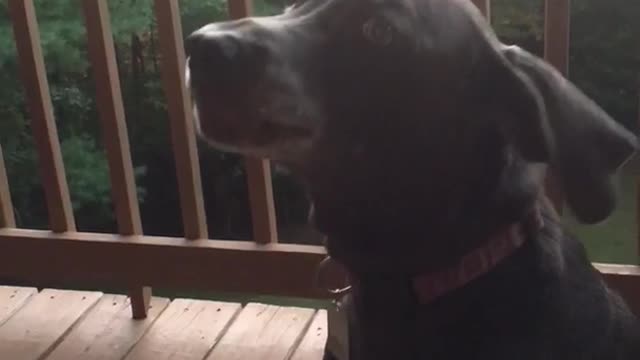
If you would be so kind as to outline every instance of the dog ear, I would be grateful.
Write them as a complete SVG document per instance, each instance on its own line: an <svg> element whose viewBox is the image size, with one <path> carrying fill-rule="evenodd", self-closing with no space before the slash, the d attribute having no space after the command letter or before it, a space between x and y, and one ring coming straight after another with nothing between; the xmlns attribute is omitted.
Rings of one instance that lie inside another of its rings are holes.
<svg viewBox="0 0 640 360"><path fill-rule="evenodd" d="M553 174L559 179L569 207L580 222L591 224L606 220L616 207L616 197L614 178L616 172L638 149L638 138L615 121L600 107L544 60L516 46L502 46L500 60L504 68L497 80L498 86L503 86L498 91L510 113L504 126L515 147L520 150L524 158L530 161L548 163Z"/></svg>

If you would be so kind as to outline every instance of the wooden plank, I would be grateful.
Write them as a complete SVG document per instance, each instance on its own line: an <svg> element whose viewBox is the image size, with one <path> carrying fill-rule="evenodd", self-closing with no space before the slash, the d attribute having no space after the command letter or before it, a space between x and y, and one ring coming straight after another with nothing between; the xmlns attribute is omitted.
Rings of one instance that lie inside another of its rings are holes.
<svg viewBox="0 0 640 360"><path fill-rule="evenodd" d="M260 360L280 360L287 359L300 341L314 313L313 309L289 307L282 307L264 304L250 303L242 311L215 347L207 359L211 360L220 359L230 360L241 359L254 359L256 354L260 354Z"/></svg>
<svg viewBox="0 0 640 360"><path fill-rule="evenodd" d="M221 335L240 309L240 304L186 299L175 299L162 314L148 332L139 342L125 359L130 360L161 360L165 359L202 360L219 339Z"/></svg>
<svg viewBox="0 0 640 360"><path fill-rule="evenodd" d="M71 291L64 290L46 289L39 293L18 312L0 326L0 353L4 359L16 359L24 360L39 359L48 353L52 348L68 331L75 322L90 308L95 304L103 293L95 292Z"/></svg>
<svg viewBox="0 0 640 360"><path fill-rule="evenodd" d="M562 74L568 77L569 65L570 18L570 0L545 0L545 24L544 47L544 58ZM557 179L551 172L546 178L546 193L560 214L563 212L564 204L564 197Z"/></svg>
<svg viewBox="0 0 640 360"><path fill-rule="evenodd" d="M627 275L636 277L640 277L640 266L626 265L617 264L601 263L594 263L594 266L601 272L606 274Z"/></svg>
<svg viewBox="0 0 640 360"><path fill-rule="evenodd" d="M135 319L143 319L147 317L149 308L151 304L152 292L151 287L145 286L138 286L130 288L129 295L131 302L132 317Z"/></svg>
<svg viewBox="0 0 640 360"><path fill-rule="evenodd" d="M252 5L252 0L228 0L227 2L229 17L232 19L238 19L246 17L253 12Z"/></svg>
<svg viewBox="0 0 640 360"><path fill-rule="evenodd" d="M54 233L47 231L20 229L0 229L0 276L27 281L70 281L109 285L113 284L144 283L169 288L244 292L248 291L274 295L327 298L330 294L313 286L318 264L326 257L325 247L293 244L279 244L259 245L247 241L205 240L190 241L180 238L145 236L124 237L112 234L88 233ZM634 274L640 270L640 266L626 265L604 273L607 279L620 277L640 288L640 278ZM339 279L326 279L331 283L341 283ZM260 269L260 277L256 277L254 269ZM113 259L118 259L118 266L113 267Z"/></svg>
<svg viewBox="0 0 640 360"><path fill-rule="evenodd" d="M605 279L610 286L621 294L635 313L640 317L640 266L596 263L594 263L595 267L602 273Z"/></svg>
<svg viewBox="0 0 640 360"><path fill-rule="evenodd" d="M1 145L0 148L0 228L7 227L16 227L15 217L9 186L3 154Z"/></svg>
<svg viewBox="0 0 640 360"><path fill-rule="evenodd" d="M491 0L472 0L472 1L478 8L487 19L491 20Z"/></svg>
<svg viewBox="0 0 640 360"><path fill-rule="evenodd" d="M51 353L46 360L121 360L143 336L169 304L169 299L152 297L148 316L143 320L132 320L130 316L131 308L131 301L126 295L103 295L100 300L68 334L64 339Z"/></svg>
<svg viewBox="0 0 640 360"><path fill-rule="evenodd" d="M26 99L31 119L31 124L39 160L39 168L46 199L50 226L53 231L58 232L75 231L75 224L58 137L42 53L40 43L38 26L34 6L32 0L9 0L8 4L18 53L20 71L26 91Z"/></svg>
<svg viewBox="0 0 640 360"><path fill-rule="evenodd" d="M635 187L636 195L635 193L636 205L636 217L635 215L636 223L636 253L639 259L640 257L640 174L636 171L634 175L635 179ZM637 124L640 125L640 77L637 81L637 94L638 98L637 119ZM629 162L632 163L632 161Z"/></svg>
<svg viewBox="0 0 640 360"><path fill-rule="evenodd" d="M308 328L304 337L292 356L291 360L322 360L324 357L324 352L328 333L327 322L327 314L326 310L319 310L316 314L313 321Z"/></svg>
<svg viewBox="0 0 640 360"><path fill-rule="evenodd" d="M16 287L0 286L0 326L8 319L25 304L30 300L33 295L37 293L37 289L28 287Z"/></svg>
<svg viewBox="0 0 640 360"><path fill-rule="evenodd" d="M259 159L248 157L245 160L245 165L251 210L253 234L253 240L260 244L264 244L277 242L278 236L277 232L276 215L273 196L273 189L270 166L270 162L265 159ZM229 16L233 19L238 19L246 17L250 15L252 11L252 2L249 0L227 0Z"/></svg>
<svg viewBox="0 0 640 360"><path fill-rule="evenodd" d="M244 292L248 291L276 295L326 298L329 294L315 287L314 282L317 266L327 254L322 246L290 244L277 244L259 245L248 241L198 240L191 241L180 238L141 236L124 237L112 234L82 233L57 234L46 231L19 229L0 229L0 275L24 281L62 281L95 285L145 284L167 288ZM115 258L118 266L113 266Z"/></svg>
<svg viewBox="0 0 640 360"><path fill-rule="evenodd" d="M107 4L106 0L87 0L82 2L88 37L88 48L96 86L96 101L102 127L103 142L105 147L110 170L113 200L120 233L124 235L142 234L142 229L134 175L126 124L114 47Z"/></svg>
<svg viewBox="0 0 640 360"><path fill-rule="evenodd" d="M544 53L545 59L564 75L567 76L569 69L569 53L570 31L570 0L545 0L545 25L544 48Z"/></svg>
<svg viewBox="0 0 640 360"><path fill-rule="evenodd" d="M130 149L118 71L110 23L110 17L106 0L88 0L82 2L88 39L87 44L94 77L96 84L96 101L102 127L102 135L110 171L111 190L119 233L123 235L142 235L142 227L133 166L130 153ZM133 317L139 319L146 317L147 308L151 295L150 288L133 289L130 293Z"/></svg>
<svg viewBox="0 0 640 360"><path fill-rule="evenodd" d="M185 57L179 9L177 0L155 0L155 10L160 43L161 67L162 81L170 119L171 136L177 176L185 237L189 239L201 239L208 238L206 218L203 200L200 169L196 144L196 136L190 98L185 83Z"/></svg>

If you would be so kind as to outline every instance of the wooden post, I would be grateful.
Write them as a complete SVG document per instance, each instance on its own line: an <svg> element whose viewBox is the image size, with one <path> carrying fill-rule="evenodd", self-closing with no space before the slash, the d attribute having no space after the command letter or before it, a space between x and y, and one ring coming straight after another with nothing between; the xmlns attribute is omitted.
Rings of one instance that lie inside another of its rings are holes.
<svg viewBox="0 0 640 360"><path fill-rule="evenodd" d="M570 0L545 0L545 24L544 47L544 56L546 60L565 76L568 76L569 68L570 15ZM559 213L562 213L564 205L564 197L557 179L553 174L549 173L546 179L547 194Z"/></svg>
<svg viewBox="0 0 640 360"><path fill-rule="evenodd" d="M15 219L9 186L3 155L2 149L0 146L0 228L11 228L16 226Z"/></svg>
<svg viewBox="0 0 640 360"><path fill-rule="evenodd" d="M120 235L143 235L133 167L131 157L123 104L108 9L106 0L82 0L88 39L88 49L96 85L96 97L102 130L103 140L109 165L112 195ZM130 294L133 317L137 319L146 318L151 294L150 288L136 287Z"/></svg>
<svg viewBox="0 0 640 360"><path fill-rule="evenodd" d="M20 71L25 88L28 108L31 118L31 125L38 155L39 167L47 205L49 221L51 230L55 232L67 232L76 230L74 217L68 189L53 110L40 43L38 26L34 6L32 0L9 0L8 4L14 32L20 67Z"/></svg>
<svg viewBox="0 0 640 360"><path fill-rule="evenodd" d="M184 229L184 236L188 239L199 239L208 237L206 218L203 199L200 170L191 102L185 83L185 57L178 0L155 0L155 10L159 35L162 80L169 112L171 133L177 176Z"/></svg>
<svg viewBox="0 0 640 360"><path fill-rule="evenodd" d="M472 1L480 10L483 14L488 20L490 23L491 19L491 0L472 0Z"/></svg>
<svg viewBox="0 0 640 360"><path fill-rule="evenodd" d="M636 178L636 224L637 248L636 250L638 258L637 264L640 260L640 174ZM637 123L640 127L640 78L637 79L638 83L637 89L638 93L638 121Z"/></svg>

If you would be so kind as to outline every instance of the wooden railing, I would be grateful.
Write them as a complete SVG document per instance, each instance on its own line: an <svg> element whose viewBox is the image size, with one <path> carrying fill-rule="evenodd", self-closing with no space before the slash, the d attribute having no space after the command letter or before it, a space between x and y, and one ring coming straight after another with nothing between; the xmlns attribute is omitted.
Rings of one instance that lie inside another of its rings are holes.
<svg viewBox="0 0 640 360"><path fill-rule="evenodd" d="M35 139L49 217L50 232L16 228L5 170L0 149L0 276L34 282L57 281L127 286L130 290L135 318L145 317L150 294L150 286L190 289L214 289L222 291L248 292L307 297L326 297L313 284L314 273L325 252L324 247L278 243L269 162L261 159L246 159L253 228L253 242L242 241L208 240L208 235L189 95L184 85L184 56L178 0L155 0L155 14L159 31L162 81L167 101L184 231L184 238L145 236L142 229L117 68L106 0L83 0L90 59L96 84L97 106L109 165L113 199L119 234L77 232L64 170L39 39L38 25L32 0L8 0L33 134ZM545 57L566 74L568 61L569 0L546 0ZM635 308L640 310L640 266L598 264L608 281L625 295ZM249 0L229 0L229 12L232 19L249 15ZM485 14L489 14L489 0L473 0ZM559 193L553 197L561 205Z"/></svg>

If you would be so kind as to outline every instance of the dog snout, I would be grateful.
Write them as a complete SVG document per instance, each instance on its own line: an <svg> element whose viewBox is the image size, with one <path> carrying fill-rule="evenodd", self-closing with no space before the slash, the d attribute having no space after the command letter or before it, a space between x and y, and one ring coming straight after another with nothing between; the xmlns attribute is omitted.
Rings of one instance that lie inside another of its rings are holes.
<svg viewBox="0 0 640 360"><path fill-rule="evenodd" d="M185 44L186 51L189 58L189 66L194 79L203 78L208 80L225 81L225 78L236 83L243 78L248 79L254 79L265 66L266 50L260 43L244 35L231 32L203 31L196 31L187 37ZM207 79L213 75L216 79Z"/></svg>
<svg viewBox="0 0 640 360"><path fill-rule="evenodd" d="M195 32L186 39L186 51L191 60L195 63L205 66L228 66L239 56L239 41L234 36L227 34L211 34Z"/></svg>

